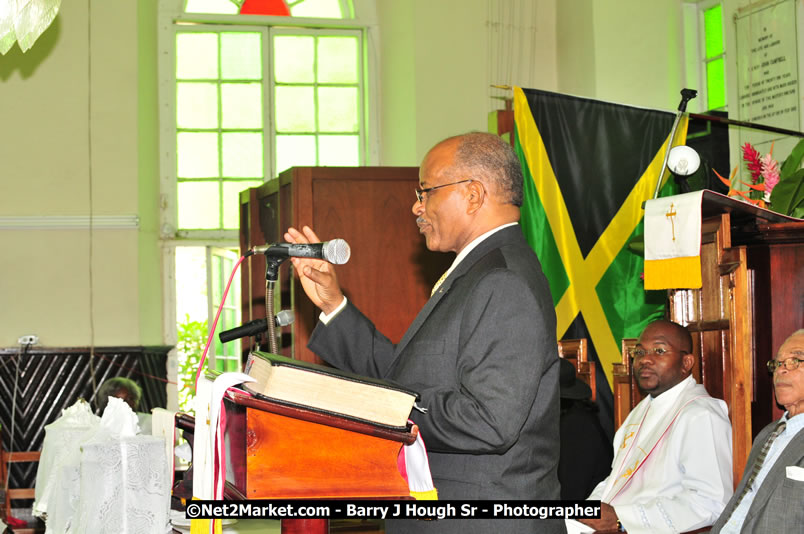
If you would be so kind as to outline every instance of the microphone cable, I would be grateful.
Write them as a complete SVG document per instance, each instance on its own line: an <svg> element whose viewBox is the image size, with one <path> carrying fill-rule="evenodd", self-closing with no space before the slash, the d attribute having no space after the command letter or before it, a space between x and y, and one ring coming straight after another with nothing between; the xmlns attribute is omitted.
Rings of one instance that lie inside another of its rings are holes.
<svg viewBox="0 0 804 534"><path fill-rule="evenodd" d="M212 325L210 326L207 341L197 369L194 384L194 391L197 391L197 383L204 366L209 347L213 339L216 327L232 282L237 271L240 265L247 256L248 255L241 256L233 268L224 291L215 317Z"/></svg>

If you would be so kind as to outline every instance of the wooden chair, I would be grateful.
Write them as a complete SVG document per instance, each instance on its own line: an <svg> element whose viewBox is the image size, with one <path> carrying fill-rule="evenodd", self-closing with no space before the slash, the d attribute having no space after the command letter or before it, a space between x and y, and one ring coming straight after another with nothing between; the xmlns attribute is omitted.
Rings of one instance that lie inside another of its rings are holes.
<svg viewBox="0 0 804 534"><path fill-rule="evenodd" d="M587 353L588 341L585 337L580 339L568 339L558 341L558 346L559 356L572 362L576 369L576 376L590 387L592 392L591 401L596 402L596 392L595 363L588 361Z"/></svg>
<svg viewBox="0 0 804 534"><path fill-rule="evenodd" d="M637 338L623 338L621 344L621 362L613 364L614 425L615 429L619 428L627 417L633 407L641 401L643 396L638 389L632 376L631 361L631 353L637 342Z"/></svg>
<svg viewBox="0 0 804 534"><path fill-rule="evenodd" d="M8 452L0 448L0 482L5 487L9 474L10 464L14 463L35 462L40 462L41 451ZM11 501L17 499L24 499L33 500L35 496L35 488L9 488L5 491L5 495L2 516L5 522L11 515ZM32 534L38 530L34 528L16 528L12 530L16 534Z"/></svg>

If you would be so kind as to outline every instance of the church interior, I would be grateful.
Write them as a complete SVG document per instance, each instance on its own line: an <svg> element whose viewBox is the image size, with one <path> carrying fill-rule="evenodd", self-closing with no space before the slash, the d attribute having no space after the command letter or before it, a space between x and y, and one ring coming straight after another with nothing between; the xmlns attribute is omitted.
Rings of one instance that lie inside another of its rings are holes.
<svg viewBox="0 0 804 534"><path fill-rule="evenodd" d="M0 37L0 238L4 252L0 258L0 427L4 507L0 519L23 518L11 532L45 531L31 514L49 428L82 398L97 416L98 389L110 377L129 377L143 389L138 412L192 413L200 362L213 374L240 372L251 349L268 350L269 333L276 329L271 352L318 364L323 362L306 346L319 315L285 261L275 288L262 255L242 258L251 248L281 242L287 226L314 225L323 241L344 238L351 246L351 259L337 270L348 295L397 343L430 295L430 288L455 257L426 250L411 212L421 161L436 142L467 131L501 134L529 169L524 180L535 180L534 194L543 195L529 143L540 134L564 197L576 260L558 237L536 251L549 280L558 319L558 355L573 363L578 379L589 386L607 442L641 399L631 368L636 340L649 321L663 317L688 327L693 339L693 377L727 405L733 430L734 485L740 480L756 434L786 411L776 403L765 364L791 334L804 325L804 204L781 213L782 201L733 184L750 179L743 148L748 143L782 164L803 136L800 70L804 63L804 5L798 0L402 0L37 0L25 15L41 17L39 26L14 17L15 0L0 0L0 30L17 29ZM663 182L663 197L690 189L665 168L671 145L690 145L701 153L702 168L689 183L699 192L697 283L657 282L647 263L647 202ZM596 108L633 115L635 130L610 130L560 157L553 151L594 130L583 125ZM272 522L239 521L222 532L305 532ZM578 110L564 134L539 132L555 110ZM383 521L331 522L331 532L383 532ZM224 344L218 335L257 320L263 328ZM550 232L560 214L542 195L543 225L533 232ZM265 318L287 308L291 323L267 326ZM629 195L650 171L653 180L638 199ZM193 429L192 417L176 416L175 429ZM555 249L564 266L550 271L547 257ZM564 185L560 165L565 163L574 185ZM621 207L630 202L633 213L627 224ZM612 144L610 162L595 159ZM685 87L698 93L682 101Z"/></svg>

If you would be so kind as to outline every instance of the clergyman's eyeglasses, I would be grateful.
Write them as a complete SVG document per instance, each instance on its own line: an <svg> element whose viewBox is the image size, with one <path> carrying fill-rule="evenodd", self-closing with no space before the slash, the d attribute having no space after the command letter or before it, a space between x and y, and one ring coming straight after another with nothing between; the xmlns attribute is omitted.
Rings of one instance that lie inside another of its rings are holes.
<svg viewBox="0 0 804 534"><path fill-rule="evenodd" d="M668 353L674 352L674 350L661 347L656 347L652 349L635 348L631 350L630 354L632 359L637 360L643 358L649 354L658 356L662 356ZM684 351L680 351L681 355L689 354Z"/></svg>
<svg viewBox="0 0 804 534"><path fill-rule="evenodd" d="M465 179L459 181L440 185L422 189L415 189L415 193L419 203L423 203L427 198L425 195L435 190L445 187L473 181L475 181L471 179Z"/></svg>

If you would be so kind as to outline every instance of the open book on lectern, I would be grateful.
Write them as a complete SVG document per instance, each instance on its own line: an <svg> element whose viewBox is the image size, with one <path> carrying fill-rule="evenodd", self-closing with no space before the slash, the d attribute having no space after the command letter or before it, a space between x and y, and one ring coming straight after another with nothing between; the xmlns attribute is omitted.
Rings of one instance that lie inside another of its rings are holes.
<svg viewBox="0 0 804 534"><path fill-rule="evenodd" d="M293 359L270 353L254 351L249 355L244 372L257 381L242 385L245 390L272 401L345 417L397 429L404 429L415 402L419 397L418 393L388 381L367 377L312 363Z"/></svg>

